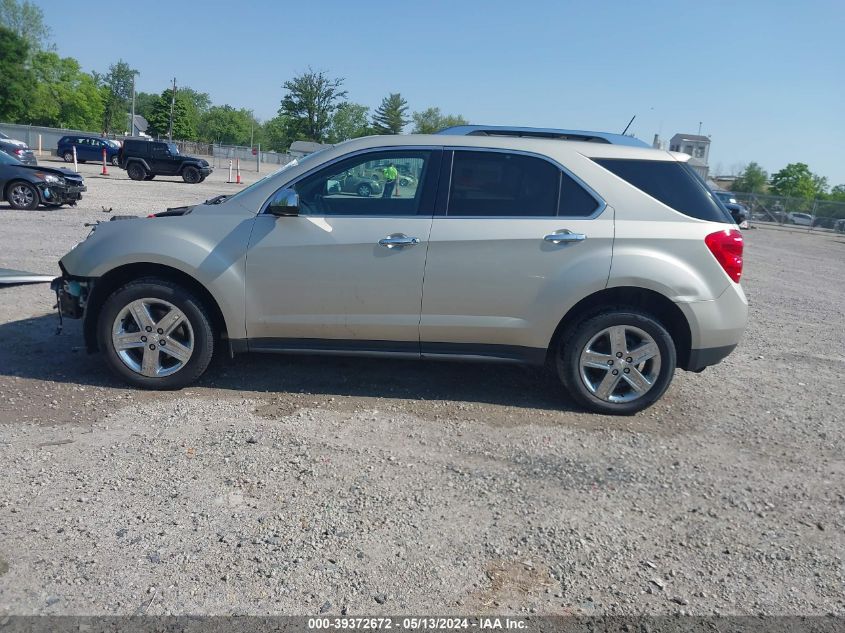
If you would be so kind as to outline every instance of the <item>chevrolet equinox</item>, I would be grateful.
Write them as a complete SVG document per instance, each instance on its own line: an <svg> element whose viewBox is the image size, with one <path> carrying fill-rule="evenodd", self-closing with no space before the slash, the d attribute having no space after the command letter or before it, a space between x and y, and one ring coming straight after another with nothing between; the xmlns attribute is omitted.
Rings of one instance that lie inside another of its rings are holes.
<svg viewBox="0 0 845 633"><path fill-rule="evenodd" d="M676 368L697 372L724 359L736 346L746 325L747 301L740 285L743 239L728 213L688 164L689 156L653 149L631 139L607 134L552 134L468 128L435 135L381 136L349 140L290 164L237 193L144 218L101 223L60 261L61 275L54 283L61 314L82 319L87 349L101 352L109 366L129 383L142 388L174 390L201 377L217 347L239 352L283 352L520 362L548 366L578 404L600 413L631 414L656 402L668 388ZM380 182L365 195L345 181Z"/></svg>

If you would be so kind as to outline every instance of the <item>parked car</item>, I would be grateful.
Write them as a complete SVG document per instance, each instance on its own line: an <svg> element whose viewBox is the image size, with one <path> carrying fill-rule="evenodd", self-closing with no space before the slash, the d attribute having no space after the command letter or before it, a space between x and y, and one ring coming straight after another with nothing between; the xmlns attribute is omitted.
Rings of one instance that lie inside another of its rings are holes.
<svg viewBox="0 0 845 633"><path fill-rule="evenodd" d="M350 172L346 172L336 175L328 181L327 190L327 194L340 193L353 193L360 197L369 197L372 195L382 194L383 186L378 180L371 177L363 176L357 176Z"/></svg>
<svg viewBox="0 0 845 633"><path fill-rule="evenodd" d="M66 204L75 205L86 190L82 176L68 169L27 165L0 151L0 190L3 199L16 209L35 209L40 205L56 207Z"/></svg>
<svg viewBox="0 0 845 633"><path fill-rule="evenodd" d="M725 207L728 211L736 224L741 228L745 229L749 228L749 212L748 208L738 202L731 192L717 190L712 193Z"/></svg>
<svg viewBox="0 0 845 633"><path fill-rule="evenodd" d="M682 156L646 147L542 138L409 135L366 137L347 141L296 161L235 194L150 217L103 223L59 261L62 275L53 282L62 314L82 319L87 349L102 352L105 362L128 383L145 389L174 389L192 383L205 372L214 351L392 355L404 358L512 361L548 366L578 403L600 413L631 414L656 402L669 386L676 368L697 372L720 361L734 349L746 326L747 304L741 285L743 235ZM381 198L330 192L338 176L378 159L419 167L420 179L413 196Z"/></svg>
<svg viewBox="0 0 845 633"><path fill-rule="evenodd" d="M104 148L106 152L106 160L113 165L118 166L118 153L120 148L112 140L93 136L69 135L61 138L57 145L57 155L69 163L73 162L73 148L76 147L77 161L83 163L89 161L102 161Z"/></svg>
<svg viewBox="0 0 845 633"><path fill-rule="evenodd" d="M811 226L814 227L832 229L836 221L836 218L820 216L813 217Z"/></svg>
<svg viewBox="0 0 845 633"><path fill-rule="evenodd" d="M795 212L790 212L786 214L786 222L790 224L805 226L812 226L813 216L809 214L805 213Z"/></svg>
<svg viewBox="0 0 845 633"><path fill-rule="evenodd" d="M126 170L129 177L134 180L152 180L156 175L171 176L181 176L186 183L195 184L203 181L213 171L208 162L199 158L180 154L178 147L175 143L148 140L126 139L119 151L118 163L121 168Z"/></svg>
<svg viewBox="0 0 845 633"><path fill-rule="evenodd" d="M37 160L33 151L25 145L23 146L18 145L5 140L0 140L0 151L1 151L11 156L26 165L37 165Z"/></svg>
<svg viewBox="0 0 845 633"><path fill-rule="evenodd" d="M14 145L17 145L22 147L26 147L28 145L23 141L18 140L10 137L4 133L0 131L0 141L5 141Z"/></svg>

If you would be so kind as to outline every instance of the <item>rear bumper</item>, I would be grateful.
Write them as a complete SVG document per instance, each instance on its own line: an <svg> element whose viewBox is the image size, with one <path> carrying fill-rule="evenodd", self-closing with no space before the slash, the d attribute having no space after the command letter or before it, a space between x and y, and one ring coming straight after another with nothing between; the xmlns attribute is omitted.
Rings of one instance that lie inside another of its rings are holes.
<svg viewBox="0 0 845 633"><path fill-rule="evenodd" d="M726 357L737 346L743 335L747 324L748 302L740 285L732 283L716 300L681 303L676 304L683 312L690 327L690 338L691 348L689 358L682 368L692 371L699 371L705 367L716 364Z"/></svg>
<svg viewBox="0 0 845 633"><path fill-rule="evenodd" d="M682 369L689 371L697 372L702 370L707 367L714 365L720 362L732 352L736 348L735 344L721 347L698 349L691 349L688 361Z"/></svg>

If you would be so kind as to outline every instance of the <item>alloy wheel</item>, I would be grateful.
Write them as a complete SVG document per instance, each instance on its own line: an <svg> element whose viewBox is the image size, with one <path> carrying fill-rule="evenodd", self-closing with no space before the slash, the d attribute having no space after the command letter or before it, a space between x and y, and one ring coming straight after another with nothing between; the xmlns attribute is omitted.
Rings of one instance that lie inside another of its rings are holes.
<svg viewBox="0 0 845 633"><path fill-rule="evenodd" d="M579 363L579 371L581 379L586 388L597 398L610 403L626 403L639 399L651 390L658 378L661 367L661 357L658 345L648 333L637 327L625 325L614 325L600 331L591 338L580 354Z"/></svg>
<svg viewBox="0 0 845 633"><path fill-rule="evenodd" d="M30 207L33 203L35 194L32 188L26 185L20 184L13 186L10 192L10 200L14 206L24 208Z"/></svg>
<svg viewBox="0 0 845 633"><path fill-rule="evenodd" d="M193 355L195 342L193 329L186 315L173 304L160 299L150 298L143 298L131 302L121 309L114 321L112 329L112 341L116 354L125 365L134 372L147 377L157 378L171 375L182 369L189 361Z"/></svg>

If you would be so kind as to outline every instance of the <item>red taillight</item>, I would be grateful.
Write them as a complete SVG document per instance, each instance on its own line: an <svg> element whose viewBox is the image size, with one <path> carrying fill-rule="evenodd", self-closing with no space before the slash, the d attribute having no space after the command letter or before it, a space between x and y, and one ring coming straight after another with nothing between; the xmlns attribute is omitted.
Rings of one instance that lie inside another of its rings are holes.
<svg viewBox="0 0 845 633"><path fill-rule="evenodd" d="M735 229L729 229L710 234L705 237L705 243L718 262L733 281L738 283L742 274L743 260L743 238L741 232Z"/></svg>
<svg viewBox="0 0 845 633"><path fill-rule="evenodd" d="M18 149L13 152L17 155L20 156L24 154L24 150L22 149Z"/></svg>

